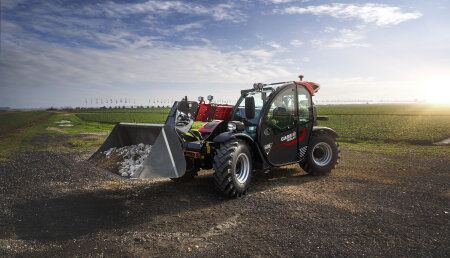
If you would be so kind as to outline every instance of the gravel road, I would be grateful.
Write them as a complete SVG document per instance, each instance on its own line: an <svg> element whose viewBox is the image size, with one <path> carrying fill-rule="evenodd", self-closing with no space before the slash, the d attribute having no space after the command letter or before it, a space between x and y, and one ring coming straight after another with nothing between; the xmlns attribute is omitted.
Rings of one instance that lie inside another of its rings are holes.
<svg viewBox="0 0 450 258"><path fill-rule="evenodd" d="M450 157L416 156L396 157L366 152L356 152L343 147L341 164L330 176L317 178L307 175L297 166L275 169L267 173L255 171L252 188L244 198L231 200L221 196L213 188L211 171L203 171L193 182L175 183L169 180L149 180L131 181L109 174L85 161L91 153L69 154L46 152L30 152L0 164L0 256L81 256L218 256L343 256L347 257L374 256L447 256L450 252Z"/></svg>

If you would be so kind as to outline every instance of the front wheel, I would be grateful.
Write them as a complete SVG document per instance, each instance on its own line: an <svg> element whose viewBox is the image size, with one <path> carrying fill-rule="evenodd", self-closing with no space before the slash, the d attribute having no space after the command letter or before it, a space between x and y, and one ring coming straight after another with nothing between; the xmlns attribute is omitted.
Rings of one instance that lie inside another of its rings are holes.
<svg viewBox="0 0 450 258"><path fill-rule="evenodd" d="M232 139L220 145L214 158L214 162L213 166L215 171L214 176L214 180L215 184L219 190L221 192L227 196L232 197L239 197L246 193L250 183L252 170L252 159L250 147L248 145L244 140Z"/></svg>
<svg viewBox="0 0 450 258"><path fill-rule="evenodd" d="M300 166L309 174L316 176L328 175L336 166L340 157L340 151L339 146L335 139L328 134L319 133L312 136L307 150L306 157L304 161L300 162Z"/></svg>

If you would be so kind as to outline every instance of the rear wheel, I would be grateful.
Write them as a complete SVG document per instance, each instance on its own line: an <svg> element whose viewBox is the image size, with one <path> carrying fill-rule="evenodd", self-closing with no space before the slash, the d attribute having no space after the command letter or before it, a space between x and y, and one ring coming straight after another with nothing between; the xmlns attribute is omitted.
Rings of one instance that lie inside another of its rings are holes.
<svg viewBox="0 0 450 258"><path fill-rule="evenodd" d="M300 162L300 166L309 174L316 176L321 176L328 175L335 167L338 163L340 156L340 151L339 146L334 137L328 134L319 133L312 136L306 155L306 159L304 161Z"/></svg>
<svg viewBox="0 0 450 258"><path fill-rule="evenodd" d="M246 193L250 183L252 170L252 160L250 148L246 142L242 140L234 139L221 144L214 158L214 162L213 166L215 171L213 179L220 192L230 197L239 197Z"/></svg>

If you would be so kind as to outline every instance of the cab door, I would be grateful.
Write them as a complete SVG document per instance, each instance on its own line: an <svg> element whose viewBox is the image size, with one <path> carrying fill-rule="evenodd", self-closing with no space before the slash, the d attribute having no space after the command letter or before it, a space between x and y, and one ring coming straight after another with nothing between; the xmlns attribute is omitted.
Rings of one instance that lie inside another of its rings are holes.
<svg viewBox="0 0 450 258"><path fill-rule="evenodd" d="M312 100L311 95L305 87L301 85L297 85L297 95L298 107L297 109L298 113L297 126L298 130L297 135L298 135L297 140L298 156L298 160L302 160L305 158L308 144L309 143L309 139L313 125L313 115Z"/></svg>
<svg viewBox="0 0 450 258"><path fill-rule="evenodd" d="M262 122L260 127L259 140L262 149L268 160L271 165L278 166L291 163L298 161L298 133L297 100L296 85L292 84L281 90L267 105L270 105L266 108L261 120Z"/></svg>

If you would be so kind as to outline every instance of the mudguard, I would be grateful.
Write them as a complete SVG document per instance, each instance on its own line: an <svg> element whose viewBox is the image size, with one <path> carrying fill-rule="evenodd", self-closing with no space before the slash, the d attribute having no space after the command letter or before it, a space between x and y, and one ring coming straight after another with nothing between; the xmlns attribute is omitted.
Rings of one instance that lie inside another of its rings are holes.
<svg viewBox="0 0 450 258"><path fill-rule="evenodd" d="M222 143L227 141L233 138L243 139L249 143L253 151L253 154L257 156L253 159L254 161L254 167L261 169L268 169L271 167L267 162L263 154L257 144L253 139L253 138L248 135L243 133L238 133L224 132L216 136L213 140L213 142L218 143Z"/></svg>
<svg viewBox="0 0 450 258"><path fill-rule="evenodd" d="M317 133L319 132L328 134L335 138L337 138L339 137L337 133L332 129L328 127L317 126L313 126L312 131L312 133Z"/></svg>

